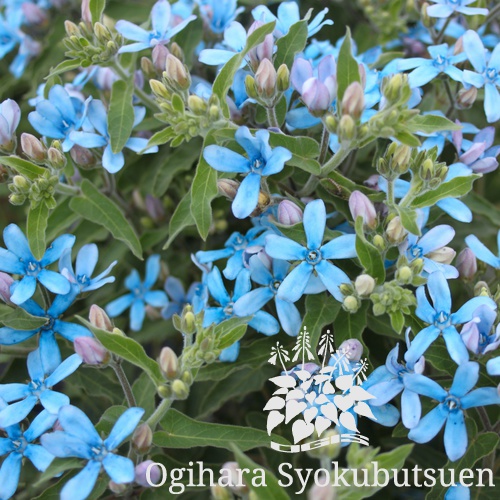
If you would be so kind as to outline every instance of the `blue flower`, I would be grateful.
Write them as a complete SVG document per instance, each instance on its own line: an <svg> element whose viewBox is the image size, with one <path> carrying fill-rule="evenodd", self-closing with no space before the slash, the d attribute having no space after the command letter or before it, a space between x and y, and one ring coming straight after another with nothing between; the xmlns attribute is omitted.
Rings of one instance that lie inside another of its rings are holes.
<svg viewBox="0 0 500 500"><path fill-rule="evenodd" d="M496 376L500 376L500 356L498 356L487 361L486 366L487 372L489 375Z"/></svg>
<svg viewBox="0 0 500 500"><path fill-rule="evenodd" d="M212 168L222 172L231 172L247 174L239 186L237 194L232 204L233 215L241 219L248 217L257 207L262 177L278 173L283 169L286 162L291 159L292 155L285 147L270 148L269 143L270 133L266 130L258 130L254 137L246 126L242 126L235 132L235 138L239 145L246 151L248 158L227 148L215 145L207 146L203 152L203 157Z"/></svg>
<svg viewBox="0 0 500 500"><path fill-rule="evenodd" d="M0 345L10 345L20 343L39 333L39 343L40 355L46 367L57 367L61 362L61 357L58 345L55 338L56 333L68 340L72 342L78 337L83 336L92 336L91 332L83 326L58 319L72 304L79 290L74 289L68 295L57 295L53 302L47 311L43 309L33 300L28 300L20 306L32 315L42 318L46 318L46 322L42 327L31 330L18 330L8 327L4 327L0 328Z"/></svg>
<svg viewBox="0 0 500 500"><path fill-rule="evenodd" d="M192 21L197 17L193 15L190 16L176 25L172 26L171 6L167 0L159 0L154 5L151 12L152 31L147 31L140 27L128 21L121 20L116 23L116 30L127 39L134 41L135 43L121 47L118 53L133 52L137 52L148 48L152 48L159 44L166 44L175 35L181 31Z"/></svg>
<svg viewBox="0 0 500 500"><path fill-rule="evenodd" d="M405 355L406 363L416 363L431 344L442 334L450 357L458 364L466 362L469 358L466 347L455 326L471 321L477 308L482 305L486 305L496 311L496 303L488 297L475 297L466 302L457 312L451 313L451 293L445 277L441 272L434 272L428 277L427 289L434 305L427 299L424 286L419 286L416 292L417 302L416 315L429 325L418 333L413 340L410 348Z"/></svg>
<svg viewBox="0 0 500 500"><path fill-rule="evenodd" d="M467 7L470 3L475 3L476 0L430 0L434 5L427 7L427 13L430 17L443 18L447 18L456 12L464 15L487 15L489 11L485 8Z"/></svg>
<svg viewBox="0 0 500 500"><path fill-rule="evenodd" d="M44 268L58 260L65 250L73 246L75 239L73 235L62 235L55 239L47 249L40 262L33 256L27 238L16 224L10 224L4 229L3 236L7 249L0 248L0 270L9 273L22 275L23 277L12 292L11 301L16 304L21 304L32 297L36 290L37 281L50 291L56 294L66 294L70 292L70 283L64 276Z"/></svg>
<svg viewBox="0 0 500 500"><path fill-rule="evenodd" d="M86 415L76 407L67 405L61 408L58 417L60 425L64 430L45 434L41 438L42 446L53 455L60 458L77 457L88 461L83 469L66 483L61 491L61 500L83 500L89 496L103 467L111 480L118 484L127 483L134 481L134 463L128 458L118 455L114 451L135 429L144 413L142 408L129 408L119 417L107 438L103 440Z"/></svg>
<svg viewBox="0 0 500 500"><path fill-rule="evenodd" d="M266 335L276 335L279 331L279 325L275 318L267 312L258 310L253 312L242 307L237 312L235 309L236 302L250 292L251 286L249 271L245 269L240 272L237 277L235 282L233 295L229 294L224 285L220 271L216 266L207 276L207 283L208 289L211 295L219 305L218 307L206 307L204 311L203 326L205 328L213 324L218 324L235 316L245 317L246 316L253 316L248 324L257 331ZM222 351L220 359L223 361L234 361L237 356L238 348L234 345Z"/></svg>
<svg viewBox="0 0 500 500"><path fill-rule="evenodd" d="M440 402L437 406L421 419L417 426L410 430L408 437L418 443L427 443L437 435L441 428L445 425L444 438L444 445L447 456L452 462L463 456L467 448L468 440L464 414L464 410L494 404L500 404L500 396L495 388L485 387L472 390L479 378L479 365L474 362L464 362L456 370L452 385L448 391L444 389L436 382L422 375L415 375L405 379L405 386L412 391Z"/></svg>
<svg viewBox="0 0 500 500"><path fill-rule="evenodd" d="M266 5L259 5L252 10L252 14L255 20L267 23L275 21L276 25L274 31L276 38L279 38L287 34L292 25L293 25L301 20L298 3L292 1L280 2L277 12L277 17L272 13ZM323 21L324 17L328 13L329 9L325 8L315 16L313 20L308 25L308 37L315 35L324 25L333 25L333 21L329 19Z"/></svg>
<svg viewBox="0 0 500 500"><path fill-rule="evenodd" d="M234 21L239 14L245 10L244 7L237 7L237 0L196 0L200 7L200 13L206 25L213 33L223 33L226 28Z"/></svg>
<svg viewBox="0 0 500 500"><path fill-rule="evenodd" d="M413 70L408 76L408 80L411 88L420 87L428 83L442 73L446 74L455 81L462 82L462 71L454 66L466 60L466 55L462 52L456 55L453 54L454 47L450 48L445 42L444 44L426 47L432 59L418 57L405 59L400 60L397 65L399 71Z"/></svg>
<svg viewBox="0 0 500 500"><path fill-rule="evenodd" d="M185 291L182 282L177 278L170 276L166 279L164 286L166 292L170 300L168 304L162 312L163 319L169 319L175 314L180 314L185 305L192 303L196 293L200 287L201 283L196 282L191 285L187 293ZM194 311L196 315L198 311Z"/></svg>
<svg viewBox="0 0 500 500"><path fill-rule="evenodd" d="M39 101L36 105L36 110L28 115L28 120L36 131L45 136L54 139L63 140L62 146L65 153L73 147L74 142L70 137L71 132L75 131L80 129L86 117L87 100L84 104L81 99L69 94L67 90L61 85L54 85L49 91L48 98Z"/></svg>
<svg viewBox="0 0 500 500"><path fill-rule="evenodd" d="M324 285L333 296L340 302L344 299L338 287L343 283L350 283L349 277L340 269L330 262L330 259L342 259L356 257L355 242L355 235L342 235L322 245L326 224L326 210L323 200L316 200L307 204L304 211L303 224L307 242L305 246L285 237L273 235L268 236L266 240L266 253L276 259L301 262L285 277L278 290L277 297L285 301L296 302L302 296L313 273L317 274Z"/></svg>
<svg viewBox="0 0 500 500"><path fill-rule="evenodd" d="M500 269L500 257L494 254L482 243L479 240L475 235L469 235L464 239L467 245L473 252L476 257L480 260L488 264L497 269ZM497 245L500 250L500 230L497 234Z"/></svg>
<svg viewBox="0 0 500 500"><path fill-rule="evenodd" d="M107 110L101 100L94 100L89 104L87 116L90 122L98 133L86 131L72 131L70 134L70 140L74 143L86 148L105 147L102 159L102 165L109 173L115 173L122 169L125 163L123 151L113 152L110 141L108 129ZM132 150L137 153L143 151L143 154L154 153L158 152L158 147L156 146L146 149L148 143L148 139L137 137L130 137L125 144L125 147ZM144 117L145 112L145 108L139 107L134 107L134 127L141 122Z"/></svg>
<svg viewBox="0 0 500 500"><path fill-rule="evenodd" d="M28 354L27 365L31 381L26 384L18 383L0 384L0 398L9 403L17 401L0 411L0 427L6 427L18 423L26 417L38 402L54 417L53 422L57 419L57 413L62 406L70 404L68 396L52 390L52 387L73 373L82 363L81 357L77 354L73 354L57 366L51 366L41 357L40 350L38 349Z"/></svg>
<svg viewBox="0 0 500 500"><path fill-rule="evenodd" d="M247 33L244 27L239 23L235 21L225 28L223 42L215 45L215 48L202 50L199 55L199 61L205 64L213 66L225 65L235 54L241 52L246 45L247 37ZM245 59L241 63L240 68L242 68L248 63Z"/></svg>
<svg viewBox="0 0 500 500"><path fill-rule="evenodd" d="M142 283L138 271L133 269L125 281L125 287L131 292L114 300L105 307L107 314L111 317L119 316L123 311L130 307L130 328L135 331L139 331L142 327L146 312L146 304L155 307L166 307L168 303L168 298L164 291L159 290L153 291L151 289L157 281L160 271L160 255L153 255L147 258L145 279Z"/></svg>
<svg viewBox="0 0 500 500"><path fill-rule="evenodd" d="M112 262L108 268L94 278L91 278L98 260L98 249L96 244L87 244L82 247L77 254L76 263L76 272L73 268L71 257L71 249L68 248L64 251L59 260L59 267L60 273L68 279L72 283L77 284L81 293L93 291L107 284L115 281L115 277L111 276L107 277L113 267L116 265L117 261Z"/></svg>
<svg viewBox="0 0 500 500"><path fill-rule="evenodd" d="M286 261L273 259L270 268L264 264L258 255L253 255L249 261L249 267L251 279L262 286L247 293L237 300L234 305L234 311L236 315L243 316L255 313L271 300L275 299L277 315L283 329L288 335L297 336L301 327L302 321L299 311L294 304L280 299L276 295L278 290L291 265Z"/></svg>
<svg viewBox="0 0 500 500"><path fill-rule="evenodd" d="M404 242L400 245L399 249L400 253L405 255L410 263L419 258L423 259L424 265L423 270L429 274L436 271L442 272L447 279L457 278L459 273L455 267L445 262L453 259L455 252L445 246L452 240L455 234L455 230L450 225L440 225L434 227L428 231L421 237L409 233ZM449 256L442 252L445 248L451 251Z"/></svg>
<svg viewBox="0 0 500 500"><path fill-rule="evenodd" d="M491 334L492 329L497 316L496 312L487 306L482 305L475 311L473 320L465 324L461 331L462 340L470 351L477 355L483 355L496 349L500 344L500 324L496 329L495 333Z"/></svg>
<svg viewBox="0 0 500 500"><path fill-rule="evenodd" d="M54 422L54 417L45 411L41 413L32 421L30 426L23 432L18 424L13 425L5 428L7 437L0 437L0 456L6 456L0 468L0 499L7 500L15 494L18 484L22 465L23 457L31 461L35 468L42 472L46 470L54 458L54 456L41 446L33 443L36 439L50 428ZM0 410L4 409L6 405L4 401L0 399Z"/></svg>
<svg viewBox="0 0 500 500"><path fill-rule="evenodd" d="M449 488L445 493L444 500L470 500L470 491L468 487L461 484L457 484L459 485L454 485Z"/></svg>
<svg viewBox="0 0 500 500"><path fill-rule="evenodd" d="M486 50L480 37L475 31L468 30L463 37L463 42L464 50L468 58L476 72L464 70L463 75L463 82L478 88L484 87L484 108L488 123L495 122L500 119L500 95L497 87L500 86L500 42L495 48L491 54Z"/></svg>

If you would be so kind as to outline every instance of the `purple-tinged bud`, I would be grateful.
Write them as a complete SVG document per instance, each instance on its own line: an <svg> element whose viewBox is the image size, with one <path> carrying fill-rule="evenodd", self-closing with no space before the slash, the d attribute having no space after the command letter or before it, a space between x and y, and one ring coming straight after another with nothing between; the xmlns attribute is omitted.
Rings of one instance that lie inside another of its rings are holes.
<svg viewBox="0 0 500 500"><path fill-rule="evenodd" d="M76 164L81 167L86 168L94 167L96 163L96 159L93 153L88 149L75 144L70 151L71 157Z"/></svg>
<svg viewBox="0 0 500 500"><path fill-rule="evenodd" d="M21 113L19 106L13 99L8 99L0 103L0 150L10 153L15 151L16 145L16 139L15 132L20 121Z"/></svg>
<svg viewBox="0 0 500 500"><path fill-rule="evenodd" d="M349 201L349 208L354 221L360 216L362 217L364 225L369 227L370 229L374 229L377 224L377 215L376 210L373 204L366 195L359 191L353 191L350 196Z"/></svg>
<svg viewBox="0 0 500 500"><path fill-rule="evenodd" d="M63 153L54 147L50 147L47 152L47 158L49 163L54 169L59 170L64 168L67 162L66 158Z"/></svg>
<svg viewBox="0 0 500 500"><path fill-rule="evenodd" d="M171 54L168 54L166 60L166 66L165 70L166 76L168 80L174 87L177 87L181 90L186 90L190 87L191 83L191 79L188 72L186 67L178 58Z"/></svg>
<svg viewBox="0 0 500 500"><path fill-rule="evenodd" d="M276 91L277 75L276 71L272 62L268 59L263 59L260 63L258 67L257 71L255 75L255 81L257 89L259 96L266 98L270 98L274 96Z"/></svg>
<svg viewBox="0 0 500 500"><path fill-rule="evenodd" d="M110 358L110 354L98 340L92 337L81 337L77 337L74 341L74 348L76 353L80 355L84 363L91 365L106 365Z"/></svg>
<svg viewBox="0 0 500 500"><path fill-rule="evenodd" d="M293 202L289 200L283 200L278 206L277 217L279 223L285 225L290 226L302 222L303 218L303 213L302 209Z"/></svg>
<svg viewBox="0 0 500 500"><path fill-rule="evenodd" d="M339 351L345 355L348 360L356 362L360 360L362 356L363 352L363 346L359 340L355 339L348 339L341 343L339 347Z"/></svg>
<svg viewBox="0 0 500 500"><path fill-rule="evenodd" d="M140 485L147 488L153 485L157 485L160 481L162 476L160 467L152 460L147 460L140 463L135 467L135 482Z"/></svg>
<svg viewBox="0 0 500 500"><path fill-rule="evenodd" d="M228 199L232 201L236 196L240 183L232 179L219 179L217 182L217 186L219 194L223 195Z"/></svg>
<svg viewBox="0 0 500 500"><path fill-rule="evenodd" d="M84 22L90 25L92 24L92 18L90 10L90 0L82 0L81 9L81 17Z"/></svg>
<svg viewBox="0 0 500 500"><path fill-rule="evenodd" d="M104 330L108 332L112 332L114 327L112 322L106 312L101 308L94 304L90 307L89 316L89 320L92 325L99 329Z"/></svg>
<svg viewBox="0 0 500 500"><path fill-rule="evenodd" d="M251 68L256 71L261 61L265 59L271 60L273 56L274 48L274 38L272 34L267 34L263 42L258 45L250 50L247 55ZM264 24L262 21L255 21L250 27L248 31L248 36L252 34L253 32Z"/></svg>
<svg viewBox="0 0 500 500"><path fill-rule="evenodd" d="M355 81L350 84L345 91L342 101L342 114L349 115L355 119L359 119L364 109L365 105L364 93L363 88L359 82Z"/></svg>
<svg viewBox="0 0 500 500"><path fill-rule="evenodd" d="M310 78L303 85L301 94L303 102L314 116L322 116L330 107L332 102L331 95L327 86L316 78Z"/></svg>
<svg viewBox="0 0 500 500"><path fill-rule="evenodd" d="M240 496L249 494L249 489L245 482L243 478L243 486L239 486L241 479L241 474L239 470L238 462L227 462L222 465L221 470L223 469L226 477L231 479L227 482L236 486L230 486L231 491L236 494Z"/></svg>
<svg viewBox="0 0 500 500"><path fill-rule="evenodd" d="M40 26L46 24L48 21L48 17L45 11L33 3L23 2L21 5L21 9L24 17L26 21L26 24L31 25Z"/></svg>
<svg viewBox="0 0 500 500"><path fill-rule="evenodd" d="M315 483L310 489L307 494L307 500L335 500L336 496L335 491L331 483L331 480L329 476L323 473L315 482Z"/></svg>
<svg viewBox="0 0 500 500"><path fill-rule="evenodd" d="M161 202L158 198L153 197L152 195L148 194L145 199L145 203L146 209L148 213L153 220L157 222L163 219L165 215L165 211L163 206Z"/></svg>
<svg viewBox="0 0 500 500"><path fill-rule="evenodd" d="M162 73L166 68L166 61L167 57L170 53L166 46L161 44L157 44L152 51L152 59L153 65L158 73Z"/></svg>
<svg viewBox="0 0 500 500"><path fill-rule="evenodd" d="M11 276L5 273L0 272L0 297L6 304L15 307L17 306L10 301L11 295L10 288L14 281Z"/></svg>
<svg viewBox="0 0 500 500"><path fill-rule="evenodd" d="M179 365L177 356L173 350L169 347L163 347L159 356L158 361L161 370L167 379L173 380L173 379L177 378Z"/></svg>
<svg viewBox="0 0 500 500"><path fill-rule="evenodd" d="M140 454L144 454L148 452L152 444L153 435L152 431L150 427L147 423L142 423L144 424L139 425L134 432L132 439L132 444L135 450Z"/></svg>
<svg viewBox="0 0 500 500"><path fill-rule="evenodd" d="M464 248L459 254L457 258L456 264L459 274L462 279L468 280L472 280L477 271L477 260L473 252L470 248Z"/></svg>
<svg viewBox="0 0 500 500"><path fill-rule="evenodd" d="M366 296L370 295L373 291L375 287L375 281L373 277L367 274L362 274L356 278L354 285L357 293L361 296Z"/></svg>
<svg viewBox="0 0 500 500"><path fill-rule="evenodd" d="M457 95L456 102L458 109L470 109L477 99L478 91L476 87L471 86L469 89L464 88L460 89Z"/></svg>

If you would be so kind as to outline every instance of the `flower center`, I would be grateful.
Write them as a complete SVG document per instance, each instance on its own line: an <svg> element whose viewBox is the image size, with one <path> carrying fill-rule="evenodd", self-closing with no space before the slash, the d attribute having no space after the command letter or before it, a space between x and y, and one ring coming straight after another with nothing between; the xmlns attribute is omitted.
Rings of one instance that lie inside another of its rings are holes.
<svg viewBox="0 0 500 500"><path fill-rule="evenodd" d="M101 461L107 456L108 452L108 450L103 446L99 446L101 447L93 447L91 450L93 454L93 460L100 461Z"/></svg>
<svg viewBox="0 0 500 500"><path fill-rule="evenodd" d="M31 261L25 266L26 271L26 275L31 276L37 276L41 269L41 268L40 264L36 261Z"/></svg>
<svg viewBox="0 0 500 500"><path fill-rule="evenodd" d="M422 248L416 245L410 247L409 251L412 257L416 258L420 258L423 254L423 252Z"/></svg>
<svg viewBox="0 0 500 500"><path fill-rule="evenodd" d="M233 315L233 302L230 302L223 310L223 311L227 318Z"/></svg>
<svg viewBox="0 0 500 500"><path fill-rule="evenodd" d="M446 406L450 412L452 411L459 410L460 408L460 400L454 396L450 395L445 399L444 404Z"/></svg>
<svg viewBox="0 0 500 500"><path fill-rule="evenodd" d="M47 323L40 329L43 331L52 331L54 327L55 319L49 316L47 316Z"/></svg>
<svg viewBox="0 0 500 500"><path fill-rule="evenodd" d="M19 452L17 453L23 454L26 447L28 443L24 436L20 437L14 441L12 441L13 446L14 444L15 450L13 451Z"/></svg>
<svg viewBox="0 0 500 500"><path fill-rule="evenodd" d="M274 280L269 284L270 288L275 295L281 284L281 281L279 280Z"/></svg>
<svg viewBox="0 0 500 500"><path fill-rule="evenodd" d="M85 286L89 284L90 280L90 278L86 275L78 275L77 280L77 281L80 285Z"/></svg>
<svg viewBox="0 0 500 500"><path fill-rule="evenodd" d="M498 73L496 69L494 68L487 68L486 73L486 77L491 83L495 83L496 80L498 76Z"/></svg>
<svg viewBox="0 0 500 500"><path fill-rule="evenodd" d="M29 385L31 392L32 395L37 397L39 398L42 392L44 392L47 388L45 385L44 381L34 380L32 381L31 381Z"/></svg>
<svg viewBox="0 0 500 500"><path fill-rule="evenodd" d="M260 173L263 168L265 165L265 163L261 157L258 158L253 160L251 168L253 172Z"/></svg>
<svg viewBox="0 0 500 500"><path fill-rule="evenodd" d="M241 250L247 247L247 242L245 238L241 234L237 234L232 243L232 247L233 247L235 251Z"/></svg>
<svg viewBox="0 0 500 500"><path fill-rule="evenodd" d="M438 56L433 62L434 66L438 67L438 68L442 69L448 65L448 59L440 55L438 55Z"/></svg>
<svg viewBox="0 0 500 500"><path fill-rule="evenodd" d="M434 321L434 325L440 329L443 329L449 326L450 326L451 322L450 318L450 314L443 311L441 311L435 316Z"/></svg>
<svg viewBox="0 0 500 500"><path fill-rule="evenodd" d="M307 255L306 258L306 262L307 262L312 265L316 265L320 262L322 258L320 250L310 250Z"/></svg>

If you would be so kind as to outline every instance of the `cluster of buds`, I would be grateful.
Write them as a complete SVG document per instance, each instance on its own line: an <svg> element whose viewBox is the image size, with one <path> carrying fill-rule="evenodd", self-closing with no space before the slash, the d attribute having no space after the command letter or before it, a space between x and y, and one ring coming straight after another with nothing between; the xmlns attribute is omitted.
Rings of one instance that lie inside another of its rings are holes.
<svg viewBox="0 0 500 500"><path fill-rule="evenodd" d="M288 89L290 85L290 74L287 66L283 64L276 70L270 59L266 58L260 62L254 77L247 75L245 81L245 85L248 96L254 99L262 105L268 108L274 107L282 97L284 91Z"/></svg>
<svg viewBox="0 0 500 500"><path fill-rule="evenodd" d="M14 205L23 205L28 199L32 208L37 207L40 203L44 203L49 209L54 209L57 204L54 196L56 187L59 182L58 176L52 174L48 169L40 176L34 180L30 180L21 175L15 175L8 187L11 192L9 199L10 203Z"/></svg>
<svg viewBox="0 0 500 500"><path fill-rule="evenodd" d="M371 294L370 298L373 304L373 312L376 317L386 313L390 314L401 313L406 315L410 314L410 307L415 305L415 297L411 290L402 288L396 281L383 283L380 290Z"/></svg>
<svg viewBox="0 0 500 500"><path fill-rule="evenodd" d="M406 145L392 142L387 148L383 156L378 159L377 166L377 171L387 179L392 180L405 173L410 169L410 164L412 157L412 148Z"/></svg>
<svg viewBox="0 0 500 500"><path fill-rule="evenodd" d="M118 33L110 29L100 22L96 22L93 26L83 21L77 25L67 19L65 22L65 28L67 36L63 41L66 48L66 57L73 59L80 59L82 67L88 67L92 65L99 65L110 62L115 56L120 48L123 44L123 37Z"/></svg>
<svg viewBox="0 0 500 500"><path fill-rule="evenodd" d="M424 266L424 262L422 258L418 258L409 263L405 255L401 255L397 262L397 269L395 275L395 281L400 285L409 285L418 286L423 285L427 280L421 276Z"/></svg>
<svg viewBox="0 0 500 500"><path fill-rule="evenodd" d="M340 290L344 297L342 305L344 310L352 314L357 312L361 306L362 300L371 296L376 287L376 282L374 278L367 274L360 274L353 283L344 283L339 286Z"/></svg>
<svg viewBox="0 0 500 500"><path fill-rule="evenodd" d="M410 98L412 94L411 88L408 82L408 74L398 73L389 77L385 77L382 83L382 88L381 86L382 93L388 105L399 103L406 103Z"/></svg>

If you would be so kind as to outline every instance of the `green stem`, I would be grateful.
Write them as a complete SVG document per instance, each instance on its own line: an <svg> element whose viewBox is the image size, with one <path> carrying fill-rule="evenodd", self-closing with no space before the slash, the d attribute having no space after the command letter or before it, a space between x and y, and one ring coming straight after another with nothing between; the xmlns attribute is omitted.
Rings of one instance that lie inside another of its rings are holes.
<svg viewBox="0 0 500 500"><path fill-rule="evenodd" d="M337 168L348 156L352 149L348 148L344 149L342 145L338 152L333 155L322 167L322 175L326 175Z"/></svg>
<svg viewBox="0 0 500 500"><path fill-rule="evenodd" d="M325 125L323 128L321 139L320 149L319 162L321 166L325 161L328 153L329 140L330 134Z"/></svg>
<svg viewBox="0 0 500 500"><path fill-rule="evenodd" d="M300 197L305 196L309 196L313 191L316 187L318 183L318 178L314 175L311 174L305 185L295 194Z"/></svg>
<svg viewBox="0 0 500 500"><path fill-rule="evenodd" d="M452 16L451 16L449 17L448 17L445 23L440 31L437 35L436 39L435 40L435 44L440 44L445 34L445 32L450 22L451 22Z"/></svg>
<svg viewBox="0 0 500 500"><path fill-rule="evenodd" d="M144 105L156 113L158 111L158 107L156 101L143 90L134 85L134 92L139 99L141 100ZM111 67L122 80L129 80L130 77L125 70L121 66L117 60Z"/></svg>
<svg viewBox="0 0 500 500"><path fill-rule="evenodd" d="M387 195L387 199L389 207L393 207L395 203L394 192L394 180L392 179L388 179L387 182L388 186Z"/></svg>
<svg viewBox="0 0 500 500"><path fill-rule="evenodd" d="M486 26L489 22L493 20L496 16L500 14L500 3L499 3L492 9L491 10L486 18L484 25Z"/></svg>
<svg viewBox="0 0 500 500"><path fill-rule="evenodd" d="M170 408L173 402L169 397L168 399L163 399L154 412L148 419L146 422L148 424L152 431L154 431L159 422L167 412Z"/></svg>
<svg viewBox="0 0 500 500"><path fill-rule="evenodd" d="M79 188L75 186L71 186L67 184L63 184L59 183L56 187L56 192L57 192L64 195L68 195L72 196L80 194L80 188Z"/></svg>
<svg viewBox="0 0 500 500"><path fill-rule="evenodd" d="M450 102L450 106L445 116L449 116L451 112L455 109L455 100L448 80L444 80L444 86Z"/></svg>
<svg viewBox="0 0 500 500"><path fill-rule="evenodd" d="M280 125L279 124L274 106L270 107L267 107L266 110L268 122L271 127L274 127L280 129Z"/></svg>
<svg viewBox="0 0 500 500"><path fill-rule="evenodd" d="M114 371L122 387L127 403L129 407L135 407L136 405L135 397L134 397L131 386L127 377L120 363L113 360L110 365Z"/></svg>
<svg viewBox="0 0 500 500"><path fill-rule="evenodd" d="M44 287L46 286L41 286L40 288L43 302L45 310L47 311L49 308L51 304L51 302L48 290Z"/></svg>

